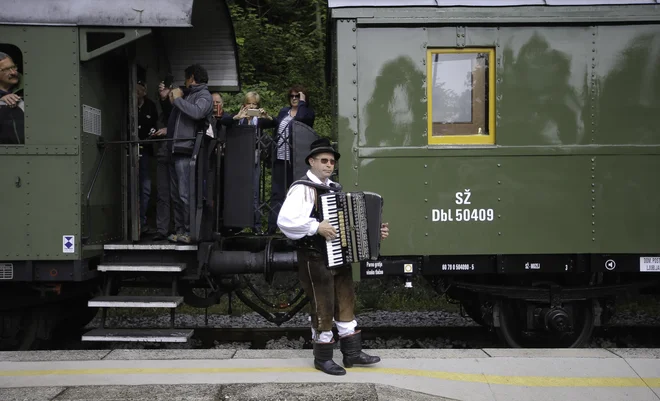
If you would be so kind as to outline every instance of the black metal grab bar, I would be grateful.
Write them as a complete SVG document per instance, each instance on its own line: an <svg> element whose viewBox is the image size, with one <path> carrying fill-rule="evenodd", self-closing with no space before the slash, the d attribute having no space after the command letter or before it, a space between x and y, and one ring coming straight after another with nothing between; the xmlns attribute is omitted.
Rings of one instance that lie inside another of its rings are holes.
<svg viewBox="0 0 660 401"><path fill-rule="evenodd" d="M193 138L159 138L157 139L135 140L109 141L100 141L103 143L98 146L103 146L113 144L111 145L120 144L146 144L159 142L188 141L195 139Z"/></svg>
<svg viewBox="0 0 660 401"><path fill-rule="evenodd" d="M86 196L85 205L85 211L87 220L86 224L87 228L86 233L82 238L82 243L86 244L91 237L91 232L92 226L91 222L90 203L91 196L103 162L108 145L129 144L145 144L157 142L182 141L188 141L193 138L167 138L159 139L137 140L107 141L100 137L97 142L97 146L101 151L101 156L96 166L95 172ZM197 199L200 196L196 193L199 187L196 183L195 176L197 172L197 164L200 152L203 147L203 134L199 133L194 140L196 141L190 163L190 176L191 190L189 195L190 202L189 206L190 210L190 217L191 233L194 238L199 235L199 231L200 223L197 218L197 214L201 214L202 211L198 204ZM203 184L203 172L199 172L199 180Z"/></svg>
<svg viewBox="0 0 660 401"><path fill-rule="evenodd" d="M104 141L100 137L97 145L101 150L101 156L97 164L94 175L86 196L85 211L85 215L87 219L87 226L86 235L82 237L82 244L86 244L91 236L91 222L90 203L91 195L95 185L98 176L105 156L105 153L107 148L103 145Z"/></svg>
<svg viewBox="0 0 660 401"><path fill-rule="evenodd" d="M202 211L197 209L197 199L201 197L199 183L195 179L198 175L200 180L203 180L202 173L198 174L197 169L197 165L205 134L199 133L195 139L194 149L189 163L189 193L188 197L189 201L189 222L191 239L195 242L199 239L201 220L201 215Z"/></svg>

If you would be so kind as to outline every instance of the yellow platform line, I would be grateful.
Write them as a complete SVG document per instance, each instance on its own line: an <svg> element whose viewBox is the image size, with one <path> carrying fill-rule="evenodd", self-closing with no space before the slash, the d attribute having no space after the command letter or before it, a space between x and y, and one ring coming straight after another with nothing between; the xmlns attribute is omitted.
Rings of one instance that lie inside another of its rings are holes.
<svg viewBox="0 0 660 401"><path fill-rule="evenodd" d="M550 376L511 376L465 373L411 369L387 368L361 368L357 367L348 370L348 374L355 373L365 373L424 377L452 381L530 387L660 387L660 378L618 377L572 377ZM260 368L252 368L113 368L79 369L37 370L12 370L0 371L0 377L51 376L101 375L167 374L234 374L257 373L321 373L313 368L288 368L282 367Z"/></svg>

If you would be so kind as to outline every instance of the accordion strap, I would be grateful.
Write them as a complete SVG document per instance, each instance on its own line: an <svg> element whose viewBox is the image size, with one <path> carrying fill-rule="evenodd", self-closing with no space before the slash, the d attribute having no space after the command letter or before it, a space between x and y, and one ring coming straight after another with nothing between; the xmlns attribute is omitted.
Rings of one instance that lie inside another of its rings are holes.
<svg viewBox="0 0 660 401"><path fill-rule="evenodd" d="M301 179L293 182L290 186L291 187L298 184L310 186L319 189L326 191L334 191L338 192L342 190L342 186L337 183L331 185L333 186L329 186L322 184L316 183L310 180Z"/></svg>
<svg viewBox="0 0 660 401"><path fill-rule="evenodd" d="M321 254L324 254L325 250L325 238L318 234L311 236L307 236L295 241L296 245L299 250L305 250L309 251L312 250ZM290 186L290 188L298 184L318 189L324 192L337 191L341 191L342 187L339 183L334 183L329 186L317 183L306 176L293 182ZM318 211L318 205L319 197L315 195L314 204L314 208L311 216L314 217L314 210Z"/></svg>

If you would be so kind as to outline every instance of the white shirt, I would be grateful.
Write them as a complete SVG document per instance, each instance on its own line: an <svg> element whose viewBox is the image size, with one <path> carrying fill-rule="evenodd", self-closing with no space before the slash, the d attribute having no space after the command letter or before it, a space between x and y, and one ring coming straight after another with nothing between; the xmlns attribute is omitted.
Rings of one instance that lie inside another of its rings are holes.
<svg viewBox="0 0 660 401"><path fill-rule="evenodd" d="M315 235L318 229L319 222L310 216L314 205L316 194L316 189L306 185L296 184L289 189L285 200L280 210L277 222L278 226L284 235L291 239L296 240L302 238L307 235L310 236ZM313 182L329 186L334 182L328 179L324 183L309 170L306 174Z"/></svg>

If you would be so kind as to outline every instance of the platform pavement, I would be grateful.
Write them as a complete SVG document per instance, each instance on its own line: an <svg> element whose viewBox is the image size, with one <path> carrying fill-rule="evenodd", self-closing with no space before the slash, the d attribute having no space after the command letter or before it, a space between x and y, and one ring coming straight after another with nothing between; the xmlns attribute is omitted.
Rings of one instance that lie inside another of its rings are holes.
<svg viewBox="0 0 660 401"><path fill-rule="evenodd" d="M311 363L312 350L123 350L0 352L0 400L42 401L135 400L285 400L419 400L444 399L463 400L535 400L660 400L660 349L472 349L468 350L434 349L367 350L372 354L381 356L383 360L375 366L349 369L346 376L329 376L314 369ZM337 351L335 360L340 364L341 354Z"/></svg>

